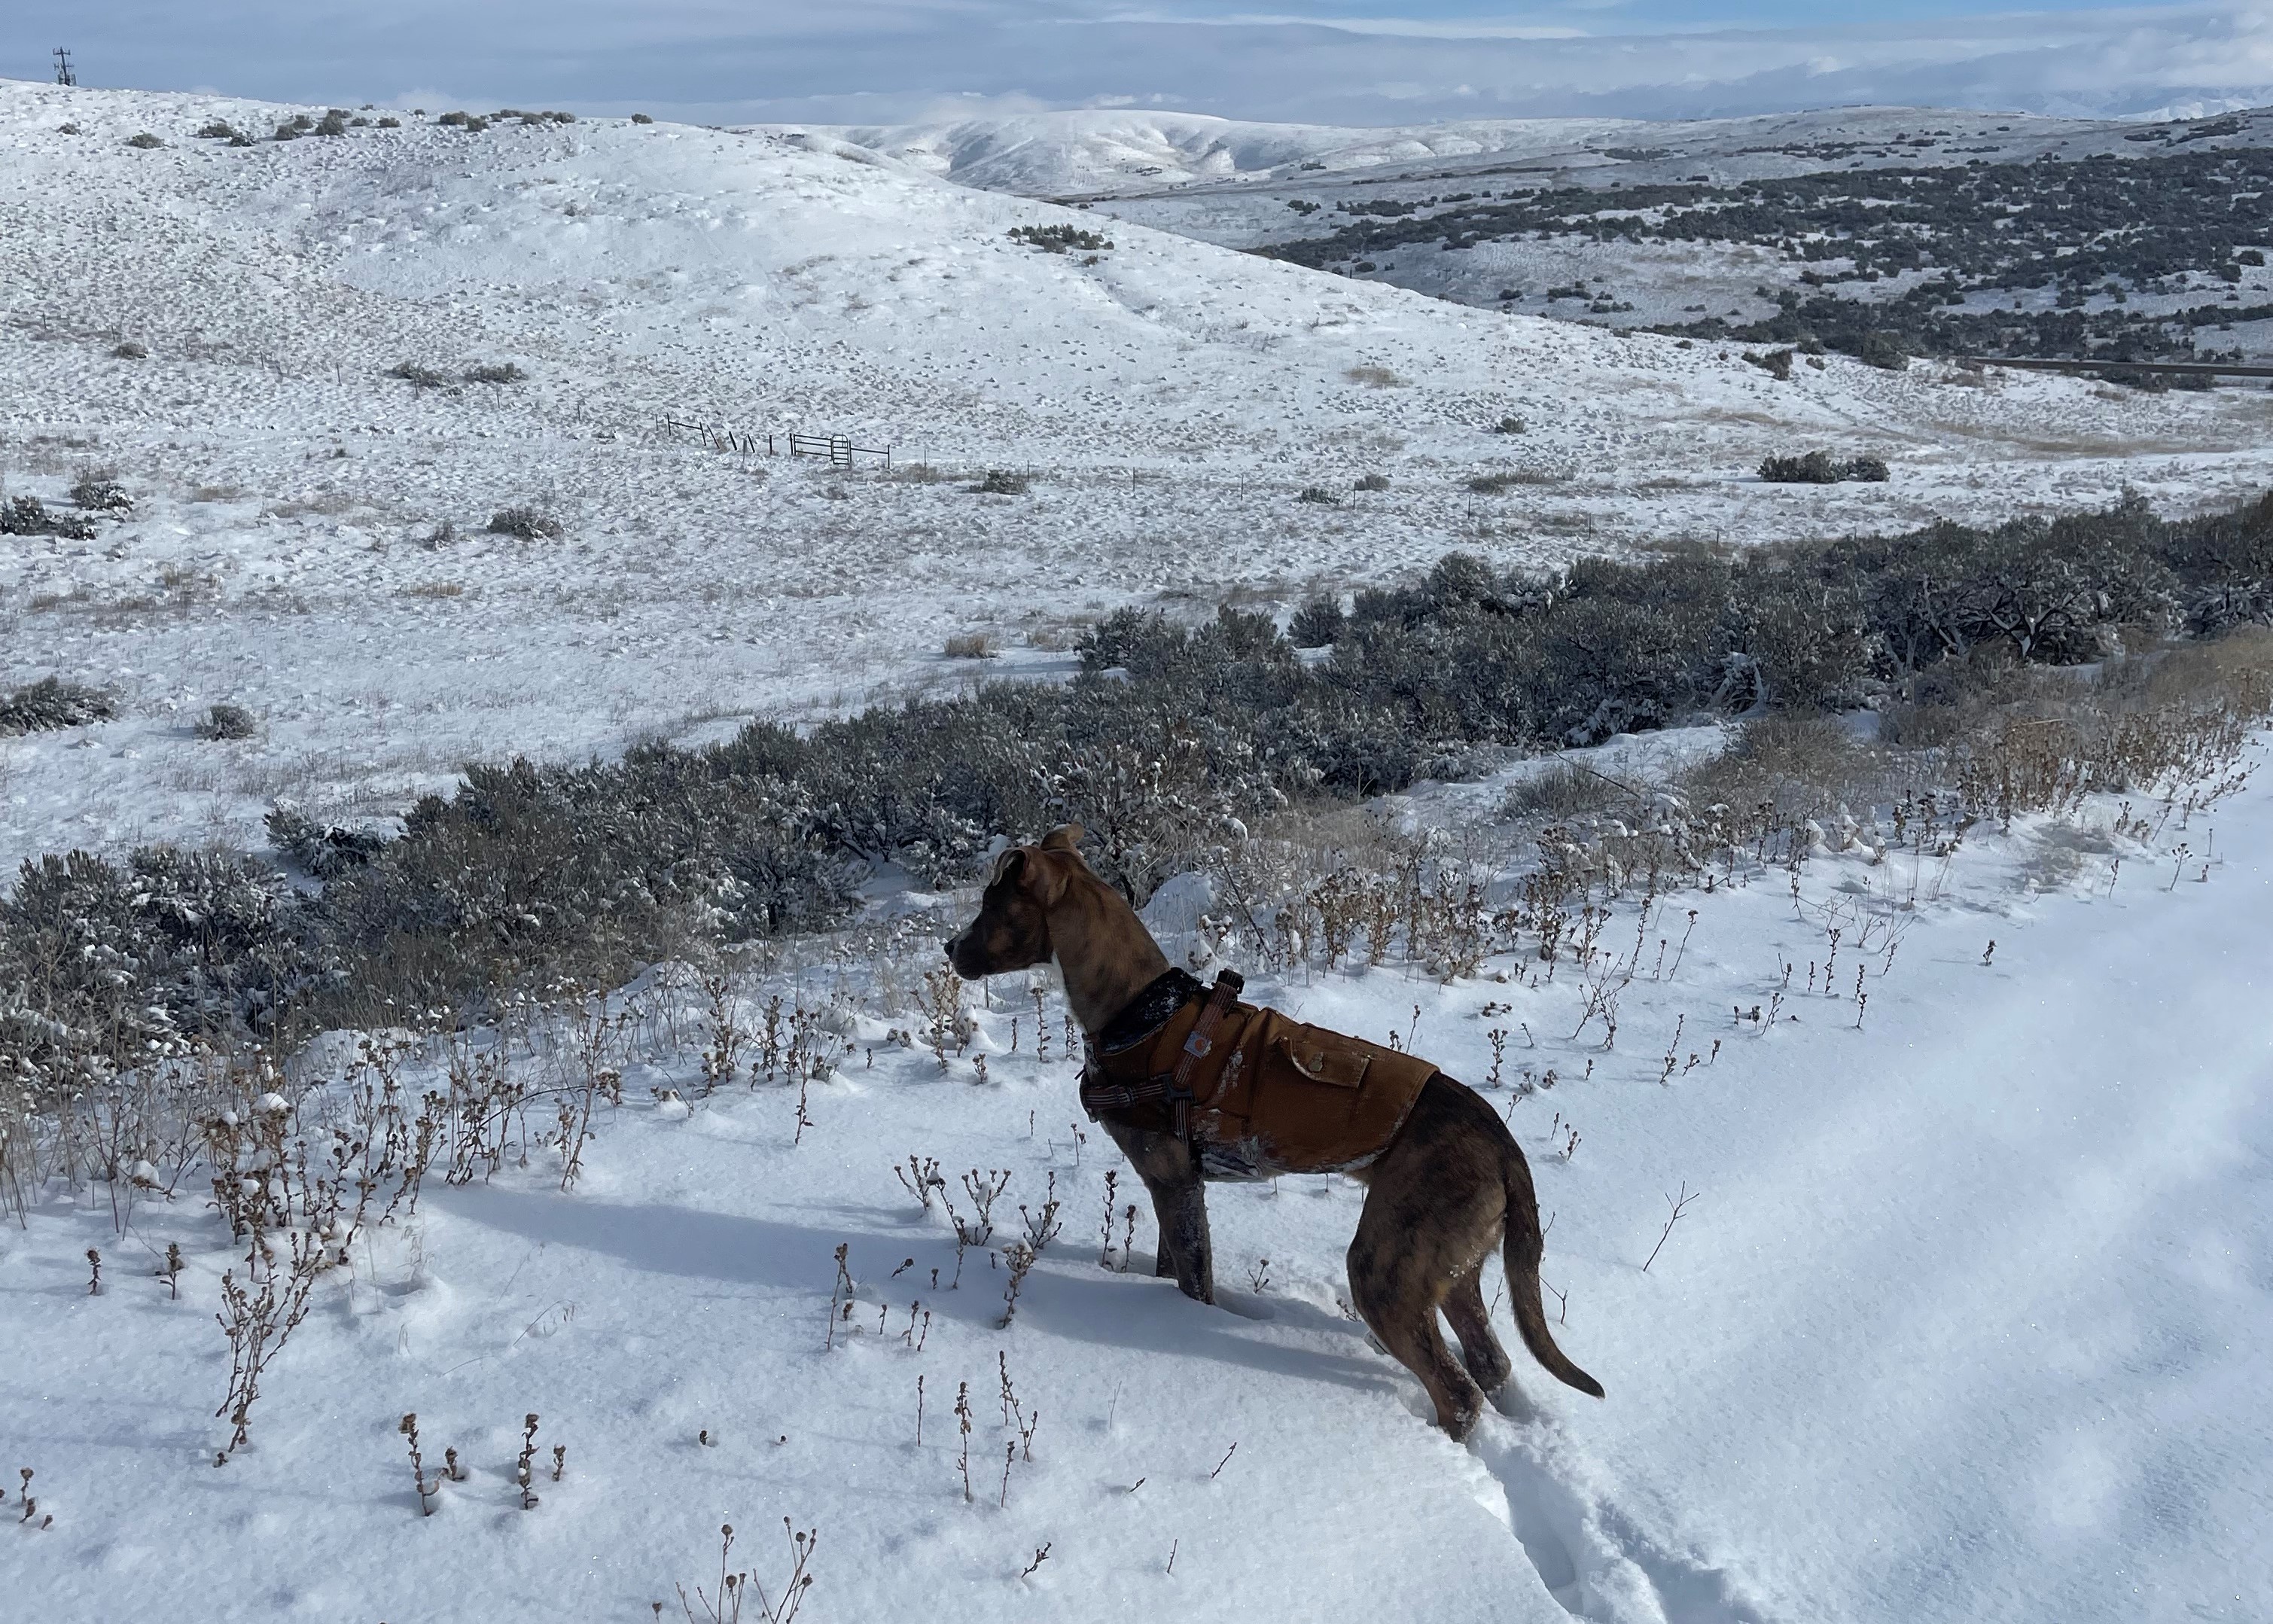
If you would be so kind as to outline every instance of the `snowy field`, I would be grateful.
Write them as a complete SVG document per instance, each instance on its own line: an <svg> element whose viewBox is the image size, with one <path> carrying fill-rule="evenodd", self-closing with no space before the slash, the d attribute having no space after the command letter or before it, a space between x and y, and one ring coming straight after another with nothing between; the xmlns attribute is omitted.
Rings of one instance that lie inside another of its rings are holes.
<svg viewBox="0 0 2273 1624"><path fill-rule="evenodd" d="M819 1533L806 1619L1605 1620L1624 1624L2254 1620L2273 1602L2262 1527L2273 1482L2273 1420L2261 1389L2273 1231L2268 1218L2264 921L2273 909L2273 799L2261 785L2194 816L2108 805L1969 836L1950 863L1855 847L1716 886L1613 909L1596 973L1505 957L1448 986L1395 966L1253 984L1305 1019L1377 1036L1396 1030L1506 1111L1538 1178L1557 1337L1609 1390L1600 1403L1557 1387L1519 1355L1519 1389L1464 1447L1433 1430L1421 1388L1341 1313L1341 1264L1362 1192L1332 1177L1211 1190L1223 1305L1202 1308L1151 1276L1152 1216L1102 1225L1112 1150L1078 1114L1054 996L1042 1060L1024 976L975 989L969 1051L903 1049L931 941L877 959L784 966L746 988L746 1026L771 988L846 1034L840 1070L806 1095L779 1082L702 1093L701 997L634 988L620 1109L602 1109L573 1193L544 1147L461 1188L431 1176L414 1216L362 1234L264 1383L249 1448L214 1469L227 1359L211 1313L232 1250L200 1190L132 1202L56 1194L0 1243L0 1425L49 1526L0 1527L15 1585L43 1619L632 1619L715 1575L718 1524L773 1593L790 1566L782 1517ZM892 1167L934 1156L966 1220L964 1169L1007 1169L993 1244L962 1259L939 1207L921 1210ZM1054 1187L1064 1223L1006 1312L1001 1248ZM422 1518L398 1417L416 1412L430 1476L451 1447L468 1470ZM1581 1017L1585 989L1631 961L1614 1049ZM506 1057L539 1081L576 1071L544 1028ZM512 1481L526 1412L539 1417L533 1510ZM170 1241L185 1253L178 1301L154 1274ZM840 1244L854 1286L849 1321L831 1292ZM953 1402L967 1382L970 1500ZM1007 1367L1031 1449L999 1396ZM440 1060L404 1064L414 1092Z"/></svg>
<svg viewBox="0 0 2273 1624"><path fill-rule="evenodd" d="M113 689L124 714L93 731L0 741L0 872L36 852L165 838L261 844L260 816L281 797L323 816L388 813L475 755L581 759L644 737L703 738L757 713L804 717L979 673L1063 672L1069 629L1117 605L1289 601L1307 584L1402 577L1459 545L1511 565L1690 538L1723 543L2076 507L2135 485L2171 509L2220 503L2273 482L2273 398L2262 392L2152 396L2046 376L1875 372L1836 357L1781 384L1730 351L1490 314L961 185L829 140L624 123L378 129L238 148L194 133L216 118L263 136L296 109L226 100L0 84L0 468L9 492L55 500L87 469L114 467L138 504L91 542L0 538L0 686L55 674ZM782 438L792 428L894 451L894 470L713 451L664 417ZM1889 461L1887 486L1768 487L1752 475L1763 454L1816 447ZM1012 226L1056 222L1111 233L1095 263L1010 241ZM515 503L544 508L566 533L535 544L482 533L491 514ZM201 743L189 724L215 701L246 706L262 731L240 743ZM446 375L510 363L523 381L423 389L386 374L405 361ZM972 495L968 475L994 466L1033 473L1028 496ZM942 657L948 635L986 632L1004 652L984 665ZM1529 480L1478 497L1465 480L1486 470ZM954 473L933 484L904 477L910 462ZM1298 504L1314 485L1351 500ZM1392 488L1351 498L1369 471Z"/></svg>
<svg viewBox="0 0 2273 1624"><path fill-rule="evenodd" d="M1360 1188L1332 1177L1211 1190L1221 1307L1153 1280L1150 1207L1075 1099L1061 1003L1016 976L965 990L967 1041L926 1047L926 977L970 899L901 896L907 923L786 946L731 988L739 1067L709 1088L706 997L671 966L611 996L604 1037L551 1019L409 1047L393 1064L407 1096L486 1063L541 1091L489 1166L340 1241L226 1466L221 1276L245 1265L205 1186L34 1191L24 1226L0 1229L0 1575L41 1621L708 1618L719 1542L777 1598L797 1530L815 1530L804 1619L1655 1624L2187 1623L2273 1616L2273 1415L2260 1390L2273 1312L2266 919L2273 916L2273 792L2256 781L2201 810L2139 796L1969 831L1946 863L1879 830L1835 831L1797 873L1737 862L1703 889L1612 906L1589 968L1514 953L1448 984L1399 960L1249 982L1302 1019L1410 1044L1504 1111L1538 1179L1557 1337L1609 1395L1585 1400L1519 1358L1516 1394L1463 1446L1433 1429L1421 1389L1339 1306ZM1722 544L2074 508L2134 485L2168 511L2207 507L2273 485L2273 396L2120 392L2061 378L1828 364L1778 383L1734 352L1482 312L953 183L825 137L616 124L377 128L239 148L194 133L214 118L262 136L296 110L218 98L0 86L0 445L11 498L115 467L136 505L89 541L0 537L0 689L52 673L113 690L118 720L0 741L0 860L166 837L258 846L270 804L384 815L476 755L574 759L1001 674L1064 673L1071 630L1116 605L1285 604L1311 583L1402 578L1456 545L1512 565L1692 538ZM354 1037L327 1035L278 1083L290 1129L345 1120ZM793 429L893 449L893 471L712 448L664 417L780 440ZM967 1220L964 1169L1008 1173L987 1240L970 1249L894 1172L932 1157ZM1888 459L1887 486L1765 486L1761 455L1815 447ZM1489 784L1424 787L1390 808L1415 824L1486 823L1519 767ZM803 1090L751 1069L776 996L822 1072ZM1587 760L1620 776L1720 745L1708 731L1620 741ZM1061 1225L1008 1308L1005 1250L1054 1193ZM554 1109L619 1079L568 1180ZM1107 229L1094 263L1009 240L1025 224ZM1152 915L1174 953L1204 958L1183 880ZM405 361L446 375L511 363L520 381L420 388L387 373ZM255 712L257 738L209 744L190 725L219 700ZM556 539L483 532L512 503L558 518ZM1023 497L967 490L989 467L1032 474ZM999 660L947 659L949 635L995 635ZM1586 1004L1623 975L1614 1044ZM401 1417L416 1412L428 1484L416 1489ZM1464 488L1491 470L1527 476L1498 497Z"/></svg>

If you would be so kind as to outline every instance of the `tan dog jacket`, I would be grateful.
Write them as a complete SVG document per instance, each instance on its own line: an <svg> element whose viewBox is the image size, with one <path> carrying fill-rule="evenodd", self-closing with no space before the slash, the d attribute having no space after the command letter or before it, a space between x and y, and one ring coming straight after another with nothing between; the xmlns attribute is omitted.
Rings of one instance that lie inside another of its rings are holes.
<svg viewBox="0 0 2273 1624"><path fill-rule="evenodd" d="M1388 1147L1437 1066L1417 1056L1294 1020L1279 1011L1236 1002L1224 1011L1187 1079L1189 1133L1206 1173L1217 1178L1262 1178L1279 1174L1351 1171L1365 1167ZM1193 994L1152 1033L1117 1041L1110 1031L1086 1066L1081 1100L1093 1119L1106 1116L1150 1131L1175 1132L1174 1109L1159 1086L1172 1079L1208 1004L1197 981L1174 971Z"/></svg>

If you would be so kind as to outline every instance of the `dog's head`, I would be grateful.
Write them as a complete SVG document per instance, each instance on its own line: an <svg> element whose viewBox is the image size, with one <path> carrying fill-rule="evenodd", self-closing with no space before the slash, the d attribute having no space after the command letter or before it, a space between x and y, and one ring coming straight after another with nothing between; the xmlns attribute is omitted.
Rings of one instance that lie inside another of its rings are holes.
<svg viewBox="0 0 2273 1624"><path fill-rule="evenodd" d="M1084 831L1076 823L1054 829L1037 844L1010 848L999 855L990 871L977 919L944 945L949 962L957 975L968 980L1022 969L1047 961L1054 952L1048 925L1049 912L1063 898L1076 875L1089 872L1076 848Z"/></svg>

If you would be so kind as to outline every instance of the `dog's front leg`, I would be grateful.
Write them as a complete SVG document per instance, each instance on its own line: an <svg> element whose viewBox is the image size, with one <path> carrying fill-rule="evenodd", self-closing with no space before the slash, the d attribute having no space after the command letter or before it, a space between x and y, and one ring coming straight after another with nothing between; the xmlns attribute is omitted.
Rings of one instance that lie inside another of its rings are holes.
<svg viewBox="0 0 2273 1624"><path fill-rule="evenodd" d="M1212 1257L1203 1178L1189 1144L1172 1135L1124 1128L1108 1123L1106 1127L1144 1182L1154 1205L1159 1241L1155 1274L1174 1275L1184 1295L1213 1304Z"/></svg>

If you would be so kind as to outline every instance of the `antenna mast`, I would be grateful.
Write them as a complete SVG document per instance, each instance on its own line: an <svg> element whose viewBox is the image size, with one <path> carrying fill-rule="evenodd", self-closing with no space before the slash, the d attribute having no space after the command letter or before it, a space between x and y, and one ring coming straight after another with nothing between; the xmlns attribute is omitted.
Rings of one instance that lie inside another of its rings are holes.
<svg viewBox="0 0 2273 1624"><path fill-rule="evenodd" d="M77 86L75 71L71 64L68 49L57 47L52 54L56 61L56 82L58 86L69 87Z"/></svg>

